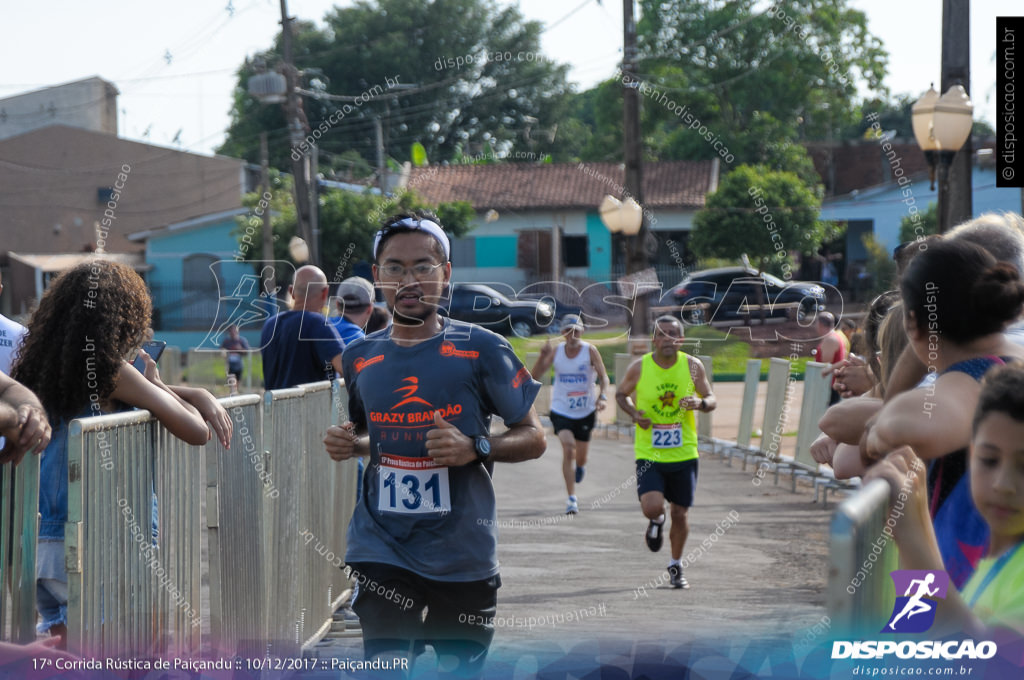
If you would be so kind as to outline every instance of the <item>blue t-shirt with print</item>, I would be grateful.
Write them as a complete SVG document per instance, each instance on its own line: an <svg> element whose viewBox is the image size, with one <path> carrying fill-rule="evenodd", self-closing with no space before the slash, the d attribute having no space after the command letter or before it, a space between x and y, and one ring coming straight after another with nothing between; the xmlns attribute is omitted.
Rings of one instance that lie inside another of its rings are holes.
<svg viewBox="0 0 1024 680"><path fill-rule="evenodd" d="M349 397L349 419L369 432L371 455L364 474L364 492L349 527L346 562L376 562L397 566L431 579L443 581L472 581L490 578L498 573L495 493L488 470L479 461L456 467L435 466L426 451L426 434L434 428L433 413L442 410L444 419L469 437L488 435L492 413L498 415L507 423L516 423L527 417L540 387L503 337L472 324L445 319L442 333L408 348L390 341L390 327L369 335L346 348L342 364Z"/></svg>

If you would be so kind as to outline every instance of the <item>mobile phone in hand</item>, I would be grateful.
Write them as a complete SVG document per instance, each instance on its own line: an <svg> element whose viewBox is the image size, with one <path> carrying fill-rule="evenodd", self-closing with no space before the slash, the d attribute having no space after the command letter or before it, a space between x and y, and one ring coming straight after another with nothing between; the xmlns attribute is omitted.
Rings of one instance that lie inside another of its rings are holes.
<svg viewBox="0 0 1024 680"><path fill-rule="evenodd" d="M148 341L142 344L142 349L153 358L154 362L158 361L167 344L166 341ZM133 366L138 370L143 373L145 372L145 364L141 354L133 361Z"/></svg>

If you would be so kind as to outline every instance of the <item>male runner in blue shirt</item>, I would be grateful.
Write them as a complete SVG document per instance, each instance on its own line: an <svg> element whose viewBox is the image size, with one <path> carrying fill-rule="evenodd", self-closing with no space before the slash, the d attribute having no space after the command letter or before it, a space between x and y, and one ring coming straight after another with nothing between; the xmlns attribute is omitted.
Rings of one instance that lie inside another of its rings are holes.
<svg viewBox="0 0 1024 680"><path fill-rule="evenodd" d="M480 327L438 316L437 303L451 277L450 242L435 217L413 214L388 218L375 238L373 275L395 317L392 325L346 347L342 367L349 396L349 422L329 429L324 443L333 460L370 455L364 481L364 492L349 526L346 561L360 588L353 606L361 621L366 658L415 657L428 642L435 648L441 670L468 677L478 677L493 635L499 574L496 551L497 536L495 498L489 471L492 462L519 462L539 457L546 448L545 433L532 404L540 387L504 338ZM489 437L491 414L500 415L509 430Z"/></svg>

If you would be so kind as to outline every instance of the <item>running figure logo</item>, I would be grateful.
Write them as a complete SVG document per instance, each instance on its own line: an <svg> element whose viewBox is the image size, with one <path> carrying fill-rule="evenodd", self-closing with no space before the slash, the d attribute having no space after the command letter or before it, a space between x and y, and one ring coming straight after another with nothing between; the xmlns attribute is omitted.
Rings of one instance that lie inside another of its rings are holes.
<svg viewBox="0 0 1024 680"><path fill-rule="evenodd" d="M431 404L425 400L416 396L412 396L418 391L418 378L414 376L402 379L410 384L398 388L393 392L402 392L405 398L393 406L391 410L410 403L418 403L426 406L432 408Z"/></svg>
<svg viewBox="0 0 1024 680"><path fill-rule="evenodd" d="M890 573L897 593L903 592L903 596L897 596L890 619L881 632L890 633L920 633L928 630L934 622L938 599L945 599L949 583L948 574L944 571L914 570L898 570Z"/></svg>

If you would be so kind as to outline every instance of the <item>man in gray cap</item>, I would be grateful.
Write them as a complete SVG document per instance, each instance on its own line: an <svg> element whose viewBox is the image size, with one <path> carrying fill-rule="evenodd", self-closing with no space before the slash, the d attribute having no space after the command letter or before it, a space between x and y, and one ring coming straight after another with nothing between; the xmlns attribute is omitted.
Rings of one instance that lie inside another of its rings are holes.
<svg viewBox="0 0 1024 680"><path fill-rule="evenodd" d="M584 327L580 316L572 314L564 318L561 328L565 341L555 348L546 340L531 374L540 380L553 365L554 371L550 416L554 432L561 442L563 450L563 475L568 495L566 514L575 514L579 511L574 485L583 481L592 429L595 423L596 411L602 411L606 406L609 381L602 358L596 347L580 340ZM595 400L595 379L600 383L598 395Z"/></svg>
<svg viewBox="0 0 1024 680"><path fill-rule="evenodd" d="M354 341L363 338L365 334L363 330L372 313L375 294L375 289L372 283L362 277L354 276L340 282L337 291L337 305L341 316L333 317L329 320L335 327L344 342L346 347Z"/></svg>

